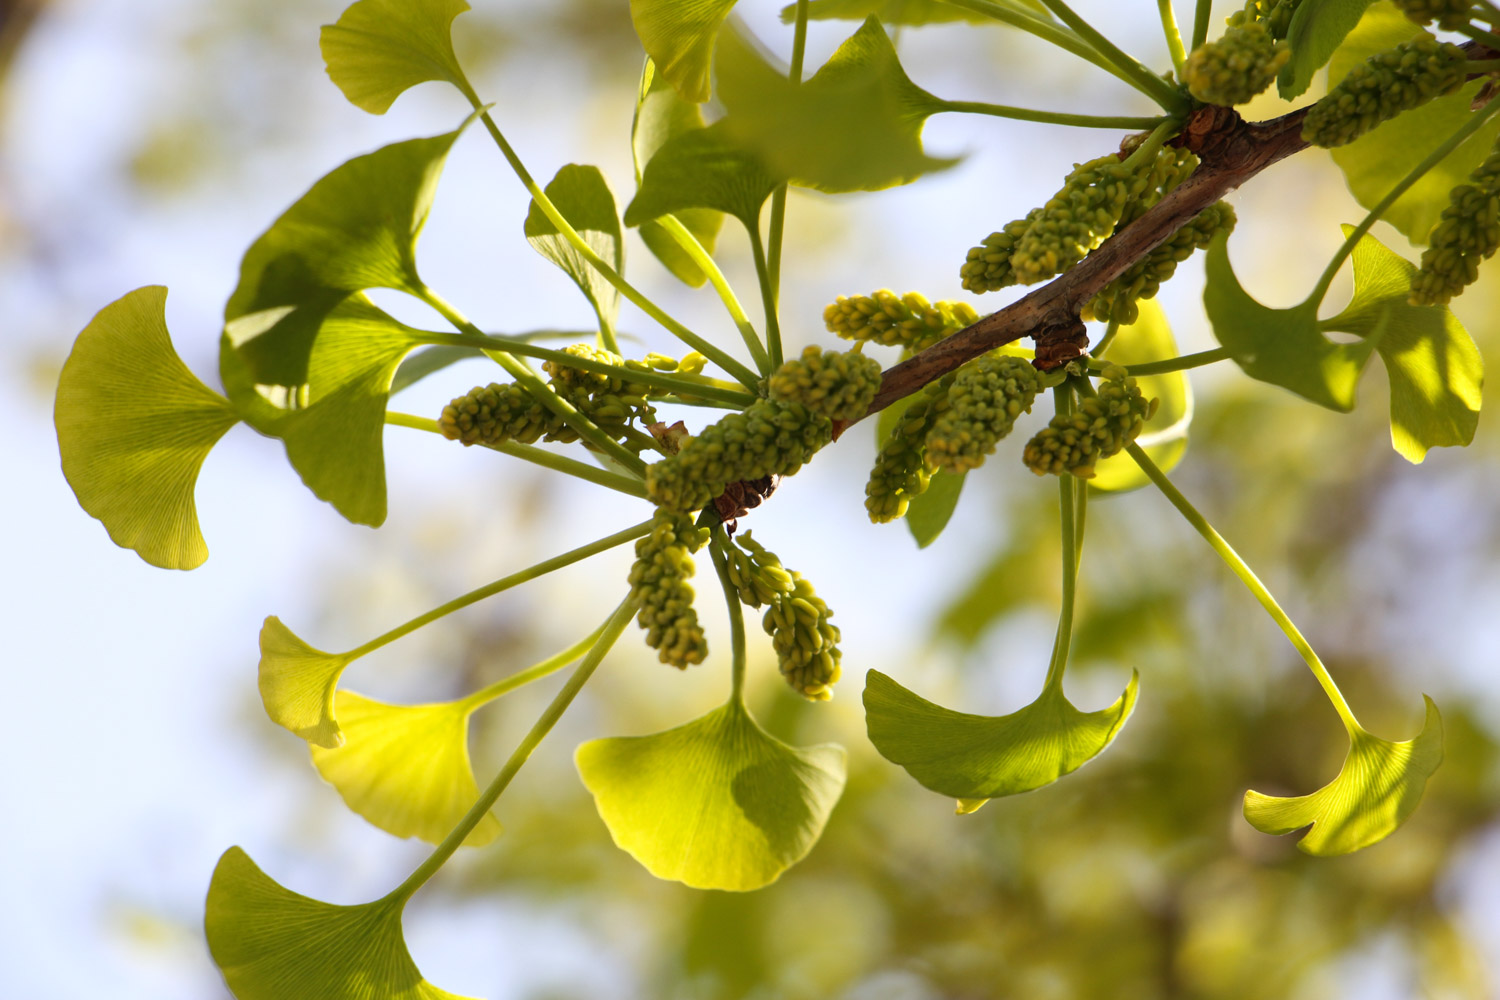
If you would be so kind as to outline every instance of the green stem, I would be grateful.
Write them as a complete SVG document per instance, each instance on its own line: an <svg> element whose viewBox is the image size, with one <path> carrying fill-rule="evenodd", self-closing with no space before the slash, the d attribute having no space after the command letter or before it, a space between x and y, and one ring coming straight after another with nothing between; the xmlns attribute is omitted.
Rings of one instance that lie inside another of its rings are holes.
<svg viewBox="0 0 1500 1000"><path fill-rule="evenodd" d="M1046 7L1101 55L1115 65L1135 87L1154 100L1165 110L1173 114L1185 113L1191 105L1183 93L1115 45L1077 14L1062 0L1040 0Z"/></svg>
<svg viewBox="0 0 1500 1000"><path fill-rule="evenodd" d="M518 360L505 350L492 349L485 352L500 365L539 402L562 418L582 439L620 463L625 468L644 478L645 463L636 455L618 443L588 418L555 392L524 363ZM457 328L471 337L485 337L482 332L434 291L423 286L420 297Z"/></svg>
<svg viewBox="0 0 1500 1000"><path fill-rule="evenodd" d="M514 442L500 442L482 445L489 449L525 460L543 467L607 487L628 495L645 499L647 494L642 480L625 476L536 447ZM436 421L415 415L392 411L388 411L385 418L387 424L425 431L441 435L441 430Z"/></svg>
<svg viewBox="0 0 1500 1000"><path fill-rule="evenodd" d="M1106 327L1105 333L1089 352L1093 358L1102 358L1117 336L1122 324L1116 319L1111 319Z"/></svg>
<svg viewBox="0 0 1500 1000"><path fill-rule="evenodd" d="M1166 374L1196 368L1231 358L1231 353L1226 349L1221 347L1195 353L1158 361L1125 366L1131 376L1145 376ZM1092 359L1089 364L1090 374L1099 374L1111 363Z"/></svg>
<svg viewBox="0 0 1500 1000"><path fill-rule="evenodd" d="M747 659L747 646L743 612L738 590L730 579L727 558L724 547L730 543L721 525L714 529L710 545L711 556L726 600L731 634L732 700L743 707Z"/></svg>
<svg viewBox="0 0 1500 1000"><path fill-rule="evenodd" d="M1060 692L1070 650L1079 557L1079 551L1075 517L1078 506L1076 495L1078 479L1070 474L1064 473L1059 476L1062 553L1062 594L1061 609L1052 657L1043 690ZM1053 389L1056 412L1060 415L1072 413L1072 389L1065 384Z"/></svg>
<svg viewBox="0 0 1500 1000"><path fill-rule="evenodd" d="M768 267L773 295L779 300L779 285L788 185L783 183L773 192L770 211ZM808 13L808 0L797 0L792 54L788 77L794 87L801 86L805 56Z"/></svg>
<svg viewBox="0 0 1500 1000"><path fill-rule="evenodd" d="M410 876L392 891L385 899L405 902L442 867L494 805L536 748L557 723L618 638L636 611L638 601L627 597L615 610L605 624L597 641L512 754L497 776L456 826Z"/></svg>
<svg viewBox="0 0 1500 1000"><path fill-rule="evenodd" d="M691 331L663 310L627 281L586 243L535 182L488 112L475 100L475 109L481 112L481 120L509 164L544 214L579 254L630 301L679 339L712 360L753 392L759 378L749 369L719 348Z"/></svg>
<svg viewBox="0 0 1500 1000"><path fill-rule="evenodd" d="M776 292L772 284L764 246L758 228L751 228L750 233L753 255L761 292L765 319L770 360L773 368L780 366L784 361L778 315Z"/></svg>
<svg viewBox="0 0 1500 1000"><path fill-rule="evenodd" d="M986 115L1024 121L1079 127L1114 129L1142 130L1153 129L1164 121L1163 117L1127 116L1104 116L1043 111L1011 106L965 101L944 101L942 111Z"/></svg>
<svg viewBox="0 0 1500 1000"><path fill-rule="evenodd" d="M1028 32L1091 63L1136 88L1136 81L1072 31L1063 28L1051 20L1027 12L1017 7L1005 6L985 0L941 0L953 6L973 11Z"/></svg>
<svg viewBox="0 0 1500 1000"><path fill-rule="evenodd" d="M1491 59L1489 60L1470 60L1466 62L1465 68L1467 73L1476 74L1493 73L1500 70L1500 59ZM1496 36L1496 41L1500 43L1500 36Z"/></svg>
<svg viewBox="0 0 1500 1000"><path fill-rule="evenodd" d="M603 624L582 640L540 662L484 687L463 699L470 712L518 688L549 675L575 661L597 642L605 630Z"/></svg>
<svg viewBox="0 0 1500 1000"><path fill-rule="evenodd" d="M414 618L395 628L344 654L351 661L382 647L434 621L479 601L648 534L653 522L648 520L588 544L543 561L467 593Z"/></svg>
<svg viewBox="0 0 1500 1000"><path fill-rule="evenodd" d="M1182 128L1179 120L1170 117L1162 120L1151 132L1126 158L1121 165L1128 170L1139 170L1148 162L1156 158L1166 141L1173 137Z"/></svg>
<svg viewBox="0 0 1500 1000"><path fill-rule="evenodd" d="M1204 538L1254 596L1279 627L1300 655L1326 694L1353 739L1364 732L1337 686L1313 649L1250 567L1183 495L1138 445L1132 442L1127 447L1127 451L1144 472L1197 532Z"/></svg>
<svg viewBox="0 0 1500 1000"><path fill-rule="evenodd" d="M1175 13L1171 0L1157 0L1160 18L1163 30L1177 77L1180 81L1183 77L1186 55L1181 34L1176 20Z"/></svg>
<svg viewBox="0 0 1500 1000"><path fill-rule="evenodd" d="M1479 111L1472 113L1468 121L1433 151L1388 192L1370 211L1361 223L1351 232L1325 269L1317 284L1304 305L1321 303L1337 272L1358 242L1393 203L1422 177L1483 126L1489 117L1500 111L1500 101L1492 101Z"/></svg>
<svg viewBox="0 0 1500 1000"><path fill-rule="evenodd" d="M1213 0L1197 0L1194 21L1191 44L1191 49L1196 49L1205 43L1209 28Z"/></svg>
<svg viewBox="0 0 1500 1000"><path fill-rule="evenodd" d="M1500 35L1471 25L1465 25L1458 28L1457 32L1478 41L1495 50L1500 50Z"/></svg>
<svg viewBox="0 0 1500 1000"><path fill-rule="evenodd" d="M420 343L472 347L484 351L497 351L548 361L583 370L626 379L668 392L684 392L742 408L751 404L759 397L746 391L738 384L703 376L631 368L577 356L562 350L540 347L515 338L483 334L449 334L422 330L413 339Z"/></svg>
<svg viewBox="0 0 1500 1000"><path fill-rule="evenodd" d="M669 214L658 217L655 221L673 238L707 277L730 315L761 373L768 375L771 369L768 356L754 327L717 263L697 239L677 217Z"/></svg>
<svg viewBox="0 0 1500 1000"><path fill-rule="evenodd" d="M600 347L619 356L621 352L612 321L607 316L603 310L595 309L599 320L598 340Z"/></svg>

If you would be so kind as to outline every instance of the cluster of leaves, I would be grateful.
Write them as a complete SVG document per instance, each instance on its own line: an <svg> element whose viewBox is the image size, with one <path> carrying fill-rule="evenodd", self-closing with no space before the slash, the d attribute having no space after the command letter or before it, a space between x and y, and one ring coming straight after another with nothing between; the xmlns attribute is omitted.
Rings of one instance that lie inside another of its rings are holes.
<svg viewBox="0 0 1500 1000"><path fill-rule="evenodd" d="M1239 285L1226 249L1233 213L1213 203L1139 254L1117 282L1081 298L1108 325L1089 353L1057 361L1000 345L952 362L882 412L868 509L876 521L905 517L920 545L932 542L954 513L963 484L1050 385L1056 416L1024 451L1035 471L1057 473L1062 591L1055 643L1041 694L1019 711L986 717L939 706L872 670L862 698L874 748L965 813L1067 776L1110 746L1138 703L1137 673L1109 707L1084 713L1064 695L1088 498L1152 483L1239 577L1299 652L1343 723L1351 745L1341 772L1318 792L1285 798L1247 792L1243 810L1252 827L1276 834L1312 827L1298 845L1310 855L1348 854L1385 838L1411 814L1442 757L1442 720L1429 699L1422 733L1406 743L1378 739L1362 727L1321 660L1246 563L1165 475L1183 456L1193 407L1185 371L1219 360L1331 410L1350 411L1365 364L1380 353L1390 381L1392 442L1416 463L1431 447L1469 444L1477 419L1483 365L1470 338L1428 288L1435 267L1466 277L1493 251L1496 192L1485 160L1500 106L1464 82L1498 67L1430 36L1391 8L1313 0L1249 5L1214 42L1200 3L1189 53L1165 4L1159 5L1179 87L1119 49L1060 0L975 0L955 6L1026 31L1115 74L1161 106L1154 118L1074 114L941 99L911 82L882 23L861 3L797 3L791 68L783 71L726 20L734 1L633 0L631 12L646 55L632 132L636 192L621 214L600 170L569 164L544 188L536 183L460 66L450 36L464 0L357 0L321 37L329 75L354 105L379 115L410 87L434 80L456 87L473 111L453 132L393 144L340 165L309 189L246 250L220 338L222 395L203 385L176 356L164 323L165 289L141 288L106 307L80 335L58 386L57 425L64 470L83 507L154 565L191 570L207 557L192 494L204 456L236 422L280 440L304 484L351 522L378 526L387 515L382 436L386 423L452 435L657 505L651 518L460 596L344 653L317 650L272 616L261 631L260 692L270 718L309 743L314 765L353 809L384 830L436 844L427 861L382 899L338 907L284 889L236 847L224 855L210 885L205 929L229 987L241 998L450 997L421 979L400 936L401 909L461 845L483 844L501 832L491 808L637 615L664 659L681 666L704 659L687 556L706 538L730 611L730 696L720 708L662 733L590 740L577 750L576 767L614 841L655 875L700 888L747 890L765 886L812 850L846 781L842 747L790 747L760 727L743 697L748 652L741 603L760 607L784 676L808 699L826 699L840 673L839 632L813 586L757 545L733 543L716 500L800 467L898 381L860 350L866 342L917 351L986 322L975 307L883 293L830 306L828 327L861 342L854 351L784 357L777 308L787 185L837 194L902 185L955 162L924 151L922 125L934 113L969 113L1146 133L1070 172L1058 196L971 251L962 276L975 292L1074 273L1099 243L1159 210L1196 167L1182 142L1202 102L1236 104L1277 81L1283 97L1300 95L1325 63L1337 83L1304 119L1313 138L1335 136L1352 191L1369 209L1299 306L1270 310ZM532 197L523 236L576 284L596 313L595 345L553 351L527 337L487 335L420 277L415 248L450 148L478 122ZM619 603L587 637L532 666L453 702L390 706L339 687L353 661L456 610L633 540L640 558ZM677 321L623 277L623 223L685 284L712 285L742 340L747 361ZM481 792L467 754L470 715L506 692L576 663L568 680L492 782ZM457 406L447 423L389 411L390 393L475 353L490 357L511 379ZM1205 307L1220 349L1182 357L1152 295L1181 259L1207 245ZM693 352L683 363L623 362L615 329L622 295ZM758 276L763 320L757 330L714 260L724 215L743 224ZM864 19L825 64L804 81L805 25L816 14ZM457 332L415 330L375 307L366 291L398 290L434 308ZM734 410L698 432L657 423L651 401ZM1417 269L1368 234L1380 218L1438 250ZM1335 317L1317 319L1333 277L1351 261L1355 296ZM1477 235L1441 215L1458 178L1473 174L1452 200L1489 214ZM897 4L895 22L926 23L951 10L935 2ZM1447 11L1443 25L1500 45L1486 30ZM713 93L725 114L709 125L698 106ZM533 442L577 443L581 459Z"/></svg>

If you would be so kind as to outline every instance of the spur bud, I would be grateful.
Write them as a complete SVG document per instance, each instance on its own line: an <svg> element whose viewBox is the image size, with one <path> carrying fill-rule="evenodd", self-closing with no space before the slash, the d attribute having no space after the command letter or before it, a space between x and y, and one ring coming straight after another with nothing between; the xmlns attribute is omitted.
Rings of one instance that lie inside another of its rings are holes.
<svg viewBox="0 0 1500 1000"><path fill-rule="evenodd" d="M1409 300L1412 305L1445 304L1477 279L1479 264L1500 249L1500 149L1488 157L1472 172L1467 181L1450 191L1449 200L1430 236L1429 246L1423 253L1418 270L1413 277Z"/></svg>
<svg viewBox="0 0 1500 1000"><path fill-rule="evenodd" d="M1255 20L1231 24L1220 38L1199 46L1189 56L1183 71L1184 80L1193 96L1204 103L1229 107L1247 102L1266 89L1290 58L1290 50L1285 44L1277 42L1266 24Z"/></svg>
<svg viewBox="0 0 1500 1000"><path fill-rule="evenodd" d="M768 398L787 403L799 403L812 412L832 420L856 420L865 414L880 385L882 370L879 363L857 351L843 352L832 351L824 352L813 345L805 348L800 358L785 362L769 377Z"/></svg>
<svg viewBox="0 0 1500 1000"><path fill-rule="evenodd" d="M658 651L659 661L681 668L704 661L707 653L706 639L693 605L694 591L688 582L695 570L692 554L707 540L708 530L695 527L691 518L658 509L653 517L652 532L635 542L636 558L629 575L632 596L642 601L636 622L647 631L646 643Z"/></svg>
<svg viewBox="0 0 1500 1000"><path fill-rule="evenodd" d="M1048 426L1030 440L1023 451L1023 462L1037 475L1068 473L1083 479L1093 478L1097 461L1115 455L1138 436L1145 422L1154 414L1158 400L1145 400L1134 378L1127 378L1124 369L1110 365L1105 370L1096 396L1081 399L1072 414L1055 414Z"/></svg>
<svg viewBox="0 0 1500 1000"><path fill-rule="evenodd" d="M847 340L902 347L919 351L977 321L978 313L967 303L948 301L930 302L919 293L911 292L899 297L890 289L881 289L869 296L840 296L823 311L825 325L828 330Z"/></svg>
<svg viewBox="0 0 1500 1000"><path fill-rule="evenodd" d="M1466 80L1466 56L1463 48L1425 35L1375 55L1355 67L1312 108L1303 122L1302 138L1315 145L1331 148L1350 143L1385 121L1458 89Z"/></svg>
<svg viewBox="0 0 1500 1000"><path fill-rule="evenodd" d="M1011 430L1017 417L1030 410L1035 397L1042 387L1038 372L1027 360L1008 355L988 354L959 368L943 403L939 405L925 437L926 458L931 465L959 472L977 468Z"/></svg>

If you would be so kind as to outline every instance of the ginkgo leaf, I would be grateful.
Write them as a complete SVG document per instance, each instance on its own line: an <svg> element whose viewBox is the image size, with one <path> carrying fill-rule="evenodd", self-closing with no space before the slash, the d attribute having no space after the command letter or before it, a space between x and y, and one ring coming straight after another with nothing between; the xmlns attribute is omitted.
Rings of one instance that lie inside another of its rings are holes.
<svg viewBox="0 0 1500 1000"><path fill-rule="evenodd" d="M1412 463L1421 463L1430 447L1469 445L1474 437L1482 399L1483 359L1478 347L1447 306L1411 306L1407 301L1415 266L1367 234L1356 245L1352 254L1355 291L1348 308L1322 325L1374 339L1390 380L1390 411L1392 442L1396 451ZM1345 226L1346 237L1354 228Z"/></svg>
<svg viewBox="0 0 1500 1000"><path fill-rule="evenodd" d="M232 847L220 858L209 887L205 918L205 931L210 951L230 990L240 1000L466 1000L427 983L412 960L403 938L401 918L406 897L394 894L364 905L334 905L290 891L266 875L240 847Z"/></svg>
<svg viewBox="0 0 1500 1000"><path fill-rule="evenodd" d="M718 70L719 95L729 113L725 121L734 139L760 156L773 174L790 179L793 183L832 193L881 189L911 182L924 174L954 165L958 160L932 158L923 151L921 135L927 116L949 109L949 105L913 84L902 68L894 48L878 20L870 17L809 80L798 86L766 62L749 43L732 33L725 35Z"/></svg>
<svg viewBox="0 0 1500 1000"><path fill-rule="evenodd" d="M993 19L982 13L936 0L812 0L807 6L807 19L812 20L853 20L862 21L871 16L877 17L883 24L914 26L962 21L977 24L996 23ZM797 4L789 4L781 9L781 21L792 24L796 18ZM996 0L997 6L1012 6L1005 0Z"/></svg>
<svg viewBox="0 0 1500 1000"><path fill-rule="evenodd" d="M348 653L332 654L312 647L293 633L274 615L265 620L259 638L260 654L258 688L266 711L271 720L312 744L333 749L343 745L345 737L335 716L335 692L340 674L354 657Z"/></svg>
<svg viewBox="0 0 1500 1000"><path fill-rule="evenodd" d="M683 209L704 208L734 215L750 230L757 225L761 207L781 181L769 171L762 160L733 139L723 120L707 128L683 132L661 146L646 166L639 191L624 213L624 223L631 227L667 214L679 214Z"/></svg>
<svg viewBox="0 0 1500 1000"><path fill-rule="evenodd" d="M817 840L845 782L845 752L832 744L801 748L790 746L765 733L739 702L735 700L684 726L647 736L598 739L581 745L575 755L579 772L616 844L659 878L680 881L694 888L746 891L763 887L805 856Z"/></svg>
<svg viewBox="0 0 1500 1000"><path fill-rule="evenodd" d="M544 190L548 198L592 249L618 272L623 270L623 246L620 223L613 197L598 167L569 164L562 167ZM588 298L603 324L613 328L618 313L619 293L564 237L533 200L524 224L526 240L541 254L564 271Z"/></svg>
<svg viewBox="0 0 1500 1000"><path fill-rule="evenodd" d="M1186 452L1188 432L1193 412L1193 398L1186 371L1139 377L1138 385L1146 398L1159 400L1156 412L1146 424L1136 441L1163 472L1173 469ZM1156 300L1138 301L1139 315L1134 323L1120 328L1109 350L1109 362L1125 366L1169 359L1178 356L1178 347L1164 312ZM1091 492L1118 492L1136 489L1151 481L1129 455L1122 453L1099 461L1095 468L1095 477L1087 482Z"/></svg>
<svg viewBox="0 0 1500 1000"><path fill-rule="evenodd" d="M338 747L311 745L312 762L324 779L336 788L348 807L384 831L399 837L416 837L437 845L458 823L480 797L468 750L468 722L475 705L472 699L408 706L387 704L341 689L335 697L337 716L345 740ZM463 842L469 846L483 846L502 832L494 816L487 814Z"/></svg>
<svg viewBox="0 0 1500 1000"><path fill-rule="evenodd" d="M1375 0L1301 0L1288 26L1287 43L1291 51L1290 59L1278 76L1278 87L1281 97L1289 100L1303 94L1310 86L1314 73L1327 63L1347 35L1358 25L1365 10Z"/></svg>
<svg viewBox="0 0 1500 1000"><path fill-rule="evenodd" d="M1036 701L1012 714L994 717L957 712L925 700L879 671L869 670L863 697L869 738L881 755L906 769L924 787L959 800L988 799L1030 791L1048 785L1091 760L1110 744L1129 716L1136 701L1138 676L1135 672L1122 695L1110 707L1091 713L1080 712L1065 698L1060 683L1047 686Z"/></svg>
<svg viewBox="0 0 1500 1000"><path fill-rule="evenodd" d="M1427 781L1443 760L1442 721L1435 703L1425 695L1426 715L1423 729L1415 739L1402 742L1387 742L1358 729L1352 731L1350 749L1338 776L1326 786L1308 795L1288 798L1268 796L1251 790L1245 793L1244 813L1248 822L1263 833L1281 835L1312 826L1296 846L1314 856L1332 856L1350 853L1376 843L1391 834L1418 807Z"/></svg>
<svg viewBox="0 0 1500 1000"><path fill-rule="evenodd" d="M956 472L946 469L939 469L931 478L927 490L912 499L905 516L907 526L920 550L936 540L951 519L959 500L967 472Z"/></svg>
<svg viewBox="0 0 1500 1000"><path fill-rule="evenodd" d="M1351 143L1330 151L1357 202L1368 210L1380 201L1444 140L1457 131L1471 116L1472 101L1486 81L1476 80L1455 92L1398 115ZM1381 217L1417 245L1426 245L1454 187L1465 182L1473 169L1490 153L1500 132L1500 117L1484 123L1479 130L1425 174L1383 211ZM1330 87L1366 58L1426 33L1390 4L1377 4L1368 10L1356 29L1347 37L1329 63Z"/></svg>
<svg viewBox="0 0 1500 1000"><path fill-rule="evenodd" d="M384 114L401 92L427 81L449 81L474 103L479 103L457 60L451 41L451 24L458 15L471 9L464 0L359 0L346 9L335 24L322 26L320 46L329 76L351 103L372 114Z"/></svg>
<svg viewBox="0 0 1500 1000"><path fill-rule="evenodd" d="M325 319L349 294L380 286L419 295L423 288L415 260L415 244L427 217L448 151L464 128L430 138L403 141L351 159L320 179L251 245L242 259L239 282L225 308L225 333L230 347L238 354L254 385L280 386L293 397L303 389L313 343Z"/></svg>
<svg viewBox="0 0 1500 1000"><path fill-rule="evenodd" d="M631 18L643 47L665 79L688 101L701 103L708 100L710 93L710 71L721 26L737 0L630 0Z"/></svg>
<svg viewBox="0 0 1500 1000"><path fill-rule="evenodd" d="M638 188L646 165L660 147L676 135L705 128L705 120L699 105L684 100L648 61L632 130L632 150ZM701 287L709 277L656 219L640 224L638 232L647 247L673 275L691 287ZM723 219L723 213L705 208L690 208L673 213L680 223L691 233L707 253L712 254Z"/></svg>
<svg viewBox="0 0 1500 1000"><path fill-rule="evenodd" d="M79 335L59 377L54 416L63 472L83 509L103 523L116 545L134 550L147 562L163 568L193 569L208 556L193 497L198 473L209 451L238 418L229 403L198 380L175 353L165 321L166 287L148 286L129 293L102 309Z"/></svg>
<svg viewBox="0 0 1500 1000"><path fill-rule="evenodd" d="M1287 309L1272 309L1257 302L1240 286L1228 257L1226 233L1215 237L1207 252L1204 302L1215 336L1242 369L1253 378L1285 388L1321 405L1342 412L1353 410L1358 379L1377 341L1368 338L1355 343L1334 343L1324 336L1317 319L1318 302L1309 300Z"/></svg>

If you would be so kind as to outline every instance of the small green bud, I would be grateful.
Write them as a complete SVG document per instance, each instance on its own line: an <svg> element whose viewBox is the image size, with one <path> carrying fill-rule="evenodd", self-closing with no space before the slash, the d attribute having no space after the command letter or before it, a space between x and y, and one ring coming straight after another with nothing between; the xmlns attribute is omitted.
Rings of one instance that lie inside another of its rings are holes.
<svg viewBox="0 0 1500 1000"><path fill-rule="evenodd" d="M1302 138L1315 145L1330 148L1350 143L1390 118L1457 90L1466 80L1466 56L1463 48L1425 35L1375 55L1355 67L1312 108L1303 122Z"/></svg>
<svg viewBox="0 0 1500 1000"><path fill-rule="evenodd" d="M1054 415L1048 426L1030 440L1023 451L1023 462L1037 475L1069 473L1083 479L1093 478L1097 461L1115 455L1138 436L1144 424L1155 412L1158 401L1144 398L1134 378L1127 378L1125 371L1117 366L1107 366L1096 397L1082 398L1073 413Z"/></svg>
<svg viewBox="0 0 1500 1000"><path fill-rule="evenodd" d="M701 663L707 655L707 642L693 606L694 591L688 582L695 570L692 554L708 540L708 530L696 528L691 518L658 509L653 518L652 532L635 542L636 559L628 576L632 595L642 602L636 621L647 633L647 644L658 651L659 661L684 669L691 664Z"/></svg>
<svg viewBox="0 0 1500 1000"><path fill-rule="evenodd" d="M1449 200L1431 234L1428 247L1423 253L1418 271L1413 276L1409 300L1412 305L1430 305L1446 303L1477 279L1479 264L1500 249L1500 150L1491 153L1470 175L1466 183L1450 191Z"/></svg>
<svg viewBox="0 0 1500 1000"><path fill-rule="evenodd" d="M832 613L805 578L794 571L790 573L792 588L775 596L763 618L763 628L771 637L782 674L791 687L810 700L829 700L832 696L831 686L840 678L841 651L837 645L841 637L839 628L831 624Z"/></svg>
<svg viewBox="0 0 1500 1000"><path fill-rule="evenodd" d="M1027 360L1004 354L988 354L964 365L957 371L953 384L938 406L925 438L926 460L933 466L959 472L979 467L1008 433L1019 415L1030 411L1034 398L1043 385L1035 369Z"/></svg>
<svg viewBox="0 0 1500 1000"><path fill-rule="evenodd" d="M866 487L866 508L872 523L885 523L903 517L911 500L925 491L936 468L928 460L926 453L927 434L957 375L950 374L927 385L903 413L879 452Z"/></svg>
<svg viewBox="0 0 1500 1000"><path fill-rule="evenodd" d="M758 608L790 595L795 588L793 575L783 567L778 557L754 541L750 531L745 531L726 546L728 574L739 595L741 602L751 607Z"/></svg>
<svg viewBox="0 0 1500 1000"><path fill-rule="evenodd" d="M1474 5L1473 0L1394 0L1395 5L1409 20L1421 26L1436 21L1439 28L1443 30L1454 31L1471 23Z"/></svg>
<svg viewBox="0 0 1500 1000"><path fill-rule="evenodd" d="M1172 277L1178 264L1211 242L1216 233L1232 231L1236 223L1235 211L1227 202L1221 201L1205 209L1104 289L1083 308L1082 318L1131 324L1137 320L1139 311L1136 303L1140 300L1153 298L1165 282Z"/></svg>
<svg viewBox="0 0 1500 1000"><path fill-rule="evenodd" d="M566 442L576 441L579 437L559 416L540 402L525 388L515 383L491 383L452 400L444 409L438 422L442 435L467 445L492 445L508 441L531 443L539 439Z"/></svg>
<svg viewBox="0 0 1500 1000"><path fill-rule="evenodd" d="M824 310L824 321L828 330L847 340L905 347L913 351L919 351L977 321L979 316L972 306L962 302L942 301L931 303L919 293L911 292L899 297L891 290L881 289L869 296L840 296Z"/></svg>
<svg viewBox="0 0 1500 1000"><path fill-rule="evenodd" d="M800 358L784 362L768 379L768 398L788 403L799 403L814 413L832 420L852 421L864 416L880 385L882 370L878 362L858 352L824 352L815 346L808 346Z"/></svg>
<svg viewBox="0 0 1500 1000"><path fill-rule="evenodd" d="M1204 103L1229 107L1247 102L1267 88L1291 56L1290 49L1275 40L1269 27L1258 20L1232 24L1220 38L1199 46L1189 56L1184 69L1184 80L1193 96Z"/></svg>

